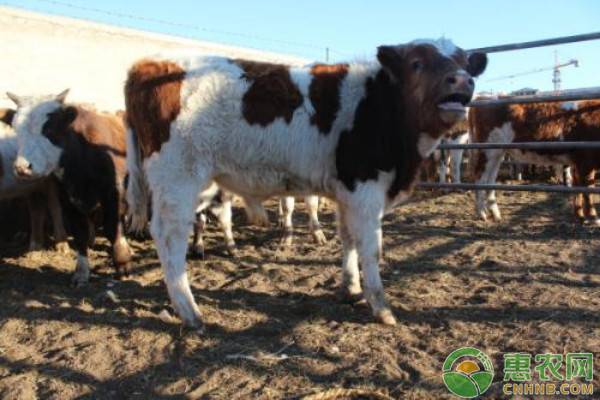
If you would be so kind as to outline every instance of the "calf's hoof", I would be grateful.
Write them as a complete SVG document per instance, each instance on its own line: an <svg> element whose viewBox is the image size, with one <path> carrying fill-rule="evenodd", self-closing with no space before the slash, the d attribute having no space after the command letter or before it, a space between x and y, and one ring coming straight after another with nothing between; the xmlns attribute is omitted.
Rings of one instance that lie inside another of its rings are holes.
<svg viewBox="0 0 600 400"><path fill-rule="evenodd" d="M282 238L280 242L280 245L283 247L288 247L292 246L293 242L293 232L289 231L285 231Z"/></svg>
<svg viewBox="0 0 600 400"><path fill-rule="evenodd" d="M66 255L70 253L70 248L67 242L65 241L61 242L57 242L55 245L55 248L58 253Z"/></svg>
<svg viewBox="0 0 600 400"><path fill-rule="evenodd" d="M588 220L583 219L582 222L584 225L588 225L591 227L600 227L600 219L598 218L592 218Z"/></svg>
<svg viewBox="0 0 600 400"><path fill-rule="evenodd" d="M115 267L116 273L117 278L122 278L128 276L130 271L130 266L129 262L126 262L122 263L115 263Z"/></svg>
<svg viewBox="0 0 600 400"><path fill-rule="evenodd" d="M191 245L188 251L189 256L195 259L199 259L203 260L205 257L204 248L201 246L195 245Z"/></svg>
<svg viewBox="0 0 600 400"><path fill-rule="evenodd" d="M39 251L43 250L43 248L42 244L34 241L31 241L29 245L29 251L31 252L35 251Z"/></svg>
<svg viewBox="0 0 600 400"><path fill-rule="evenodd" d="M270 227L270 222L267 216L268 215L256 215L248 218L248 223L251 225L259 227Z"/></svg>
<svg viewBox="0 0 600 400"><path fill-rule="evenodd" d="M238 252L236 247L235 244L227 244L226 247L225 251L227 255L233 258L235 258L238 256Z"/></svg>
<svg viewBox="0 0 600 400"><path fill-rule="evenodd" d="M488 218L487 213L485 210L477 210L476 213L477 215L482 221L487 222Z"/></svg>
<svg viewBox="0 0 600 400"><path fill-rule="evenodd" d="M199 333L204 333L205 329L204 323L203 323L201 315L197 308L188 312L184 313L178 312L179 317L181 320L184 327L188 329L193 330Z"/></svg>
<svg viewBox="0 0 600 400"><path fill-rule="evenodd" d="M327 243L327 240L322 230L320 228L312 233L315 243L319 245L323 245Z"/></svg>
<svg viewBox="0 0 600 400"><path fill-rule="evenodd" d="M89 282L89 272L85 273L86 272L81 272L77 271L79 272L75 272L71 279L71 283L74 287L78 288L85 287Z"/></svg>
<svg viewBox="0 0 600 400"><path fill-rule="evenodd" d="M396 319L392 312L389 308L385 308L375 312L374 313L375 318L384 325L395 326L397 323Z"/></svg>
<svg viewBox="0 0 600 400"><path fill-rule="evenodd" d="M363 292L360 290L351 290L346 287L341 287L338 293L338 298L340 302L349 304L366 303Z"/></svg>

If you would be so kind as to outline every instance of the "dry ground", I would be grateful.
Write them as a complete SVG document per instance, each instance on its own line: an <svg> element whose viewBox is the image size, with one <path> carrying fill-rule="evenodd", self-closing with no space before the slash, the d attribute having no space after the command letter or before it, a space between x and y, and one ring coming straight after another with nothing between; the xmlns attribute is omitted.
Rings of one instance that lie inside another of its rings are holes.
<svg viewBox="0 0 600 400"><path fill-rule="evenodd" d="M51 251L18 255L5 255L0 264L0 399L51 398L55 399L176 398L236 399L241 398L294 398L336 387L378 389L393 397L407 399L436 399L451 398L443 385L440 371L444 359L453 349L471 344L492 356L497 372L495 382L484 398L501 398L502 352L524 351L529 353L594 351L596 365L600 365L600 296L600 231L573 224L569 200L559 195L516 193L498 197L506 219L498 225L474 220L472 194L423 195L385 218L385 265L381 268L386 291L400 323L394 328L374 323L366 306L344 304L335 296L340 283L340 245L335 235L333 209L327 208L320 214L330 242L322 248L312 244L306 229L306 217L300 210L295 216L298 233L294 247L288 251L277 250L278 230L244 226L239 210L236 214L236 237L241 251L237 260L224 255L220 233L212 226L207 243L208 253L205 261L191 261L189 267L193 289L208 326L205 335L181 331L179 325L165 317L164 310L171 312L152 241L132 242L137 252L131 278L114 282L103 242L94 249L91 258L96 270L88 287L76 289L69 286L74 260ZM599 372L593 383L600 391ZM110 290L119 298L111 300L106 291Z"/></svg>

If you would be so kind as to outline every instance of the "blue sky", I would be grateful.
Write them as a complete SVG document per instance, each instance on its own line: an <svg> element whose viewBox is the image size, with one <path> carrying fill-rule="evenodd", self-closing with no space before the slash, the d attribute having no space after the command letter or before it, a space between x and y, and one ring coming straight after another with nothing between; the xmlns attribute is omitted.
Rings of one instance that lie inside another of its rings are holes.
<svg viewBox="0 0 600 400"><path fill-rule="evenodd" d="M222 1L175 0L171 1L113 0L0 0L0 4L16 6L36 11L87 19L105 23L235 45L293 54L312 60L324 61L326 47L331 48L330 61L335 62L371 55L377 45L399 43L418 38L446 36L464 48L470 48L600 31L600 1L589 0L551 1L488 0L484 1L418 1L412 2L392 1L318 0L288 1L282 0ZM505 53L490 54L490 62L487 72L478 80L478 90L512 90L524 87L531 87L547 90L552 89L552 70L516 78L490 81L494 78L553 65L555 50L561 62L575 57L580 63L579 69L572 66L562 69L563 88L600 86L600 40ZM92 8L113 13L95 12ZM132 18L115 14L129 14Z"/></svg>

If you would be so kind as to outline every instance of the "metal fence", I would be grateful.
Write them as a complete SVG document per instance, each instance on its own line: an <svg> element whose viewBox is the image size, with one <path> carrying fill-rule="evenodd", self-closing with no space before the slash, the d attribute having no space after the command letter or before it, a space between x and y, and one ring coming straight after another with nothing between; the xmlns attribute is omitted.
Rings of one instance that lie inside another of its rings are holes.
<svg viewBox="0 0 600 400"><path fill-rule="evenodd" d="M507 104L517 104L543 102L572 101L577 100L600 99L600 87L593 87L568 90L541 92L531 95L504 96L497 98L483 98L472 101L468 107L483 107ZM515 191L528 191L566 193L600 193L600 188L588 187L569 187L561 185L515 185L493 184L459 183L430 183L422 182L417 184L418 188L452 190L492 190ZM447 144L442 144L437 148L441 150L466 149L509 149L532 150L579 150L600 149L600 142L529 142L495 143ZM600 39L600 32L518 43L471 49L467 53L481 52L489 53L519 50L538 47Z"/></svg>

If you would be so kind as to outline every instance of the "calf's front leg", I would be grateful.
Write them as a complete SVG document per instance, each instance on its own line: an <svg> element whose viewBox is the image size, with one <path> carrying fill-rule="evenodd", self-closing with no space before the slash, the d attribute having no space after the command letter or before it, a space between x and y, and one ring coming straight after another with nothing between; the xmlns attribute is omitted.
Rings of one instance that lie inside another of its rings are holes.
<svg viewBox="0 0 600 400"><path fill-rule="evenodd" d="M91 222L89 220L88 216L80 212L72 205L69 203L65 205L66 213L70 222L73 238L73 242L77 255L76 267L75 272L72 278L72 282L75 286L80 287L85 285L88 283L90 275L90 267L88 257L88 250L90 230L89 226Z"/></svg>
<svg viewBox="0 0 600 400"><path fill-rule="evenodd" d="M385 206L384 199L385 194L378 191L372 191L358 190L354 198L346 205L345 221L348 230L353 233L363 274L362 278L364 296L371 308L373 315L381 322L387 325L396 325L396 320L386 300L380 275L379 266L382 244L381 220Z"/></svg>
<svg viewBox="0 0 600 400"><path fill-rule="evenodd" d="M354 233L348 228L347 219L347 209L340 204L337 215L338 219L338 230L342 245L342 283L341 294L344 300L355 302L362 299L363 295L360 280L360 276L358 260L358 255Z"/></svg>

